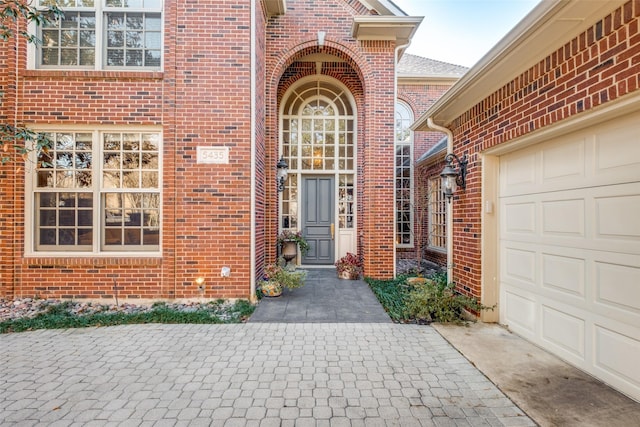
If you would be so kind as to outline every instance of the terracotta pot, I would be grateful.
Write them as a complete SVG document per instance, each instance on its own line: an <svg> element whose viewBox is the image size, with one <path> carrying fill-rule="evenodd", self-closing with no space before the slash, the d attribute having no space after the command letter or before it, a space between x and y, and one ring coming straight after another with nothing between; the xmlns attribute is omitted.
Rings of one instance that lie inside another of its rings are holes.
<svg viewBox="0 0 640 427"><path fill-rule="evenodd" d="M352 280L356 280L359 278L359 274L347 270L343 270L345 271L338 272L338 277L341 279Z"/></svg>

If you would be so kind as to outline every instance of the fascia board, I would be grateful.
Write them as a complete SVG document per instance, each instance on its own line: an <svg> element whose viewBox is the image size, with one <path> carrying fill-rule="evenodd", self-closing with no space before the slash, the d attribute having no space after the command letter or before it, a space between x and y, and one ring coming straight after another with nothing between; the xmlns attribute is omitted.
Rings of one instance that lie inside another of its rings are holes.
<svg viewBox="0 0 640 427"><path fill-rule="evenodd" d="M518 24L482 58L448 91L415 121L411 130L428 130L427 120L430 116L435 124L446 127L456 118L463 114L487 96L495 91L593 25L606 13L613 11L627 0L543 0Z"/></svg>
<svg viewBox="0 0 640 427"><path fill-rule="evenodd" d="M403 45L409 42L423 19L423 17L395 16L355 16L352 28L352 37L358 40L395 40L397 45Z"/></svg>

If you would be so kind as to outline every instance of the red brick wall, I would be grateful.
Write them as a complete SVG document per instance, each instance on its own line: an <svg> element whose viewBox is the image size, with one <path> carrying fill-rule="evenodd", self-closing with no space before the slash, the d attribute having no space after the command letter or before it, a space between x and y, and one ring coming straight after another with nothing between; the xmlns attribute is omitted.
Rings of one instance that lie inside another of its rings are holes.
<svg viewBox="0 0 640 427"><path fill-rule="evenodd" d="M445 135L437 132L415 132L413 141L414 181L414 204L416 209L421 207L426 208L426 203L417 199L418 195L425 194L429 178L434 175L439 175L444 165L438 170L432 164L429 168L424 166L416 167L416 161ZM398 84L398 99L403 101L411 107L415 121L451 87L453 83L447 84L424 83ZM427 244L429 227L428 214L423 215L424 221L420 222L418 216L414 214L414 240L422 234L424 259L434 262L440 265L446 265L446 255L441 252L428 250ZM416 245L412 248L396 248L397 259L416 259ZM420 234L419 227L423 230Z"/></svg>
<svg viewBox="0 0 640 427"><path fill-rule="evenodd" d="M22 221L14 222L14 229L2 232L16 235L11 251L6 250L3 238L3 269L6 269L5 254L16 251L12 263L16 265L15 279L3 283L3 294L75 297L112 298L116 280L118 295L133 298L186 297L200 296L193 281L198 275L206 278L206 297L248 297L250 278L250 122L250 31L250 1L227 3L210 1L193 4L171 1L165 3L165 47L163 72L26 71L24 59L20 66L18 118L36 124L161 125L163 132L163 252L161 258L23 258L24 232ZM196 146L219 146L230 147L230 163L226 165L196 165ZM3 188L2 207L15 206L14 210L22 215L24 204L23 194L7 195ZM221 266L231 266L231 278L220 279ZM24 188L23 175L17 175L16 189ZM19 49L21 59L26 57L26 47L23 41ZM264 46L258 55L264 56Z"/></svg>
<svg viewBox="0 0 640 427"><path fill-rule="evenodd" d="M188 3L166 0L164 16L165 22L163 71L150 72L26 70L26 42L18 42L19 65L15 66L5 56L11 49L0 52L0 83L9 87L5 106L13 111L10 75L17 70L17 118L29 124L110 125L154 125L163 130L162 221L162 253L157 257L141 258L90 256L84 257L24 257L24 173L15 173L14 165L0 167L3 183L14 183L13 187L1 186L0 199L2 250L0 254L2 281L0 294L17 296L113 298L115 293L128 298L201 297L193 281L198 276L206 277L206 297L249 297L251 280L250 247L255 244L258 274L265 259L274 258L278 216L275 173L278 151L278 88L284 71L301 55L317 52L334 54L345 62L327 65L325 71L351 87L358 104L359 241L367 276L390 277L393 272L394 238L393 201L394 187L393 93L394 43L389 41L358 42L351 37L350 17L370 12L357 0L289 0L287 15L265 19L260 1L256 17L257 104L254 117L251 112L250 0L223 2L208 0ZM197 146L225 146L230 148L229 165L196 164ZM251 241L250 192L250 162L253 155L257 162L256 241ZM251 119L256 119L256 153L250 152ZM318 28L328 32L325 46L321 51L316 42ZM221 266L230 266L232 271L229 279L220 279Z"/></svg>
<svg viewBox="0 0 640 427"><path fill-rule="evenodd" d="M380 159L392 159L394 154L393 125L394 42L365 41L359 42L352 39L349 21L353 15L368 13L360 2L330 0L319 2L312 0L293 0L287 2L288 8L286 15L270 18L267 27L267 112L266 135L267 150L266 165L276 165L278 152L278 109L281 93L292 83L291 76L302 76L306 71L288 69L299 57L314 53L330 53L344 61L341 65L347 74L337 72L338 64L329 65L323 70L323 74L332 75L350 87L356 99L358 111L358 201L359 205L358 228L359 253L364 257L365 275L373 277L391 277L393 272L394 231L393 214L393 161L381 162ZM267 218L266 237L267 259L275 258L275 239L278 227L277 196L274 188L267 187ZM317 30L326 31L325 47L317 47ZM275 168L267 169L266 183L275 182ZM308 74L316 71L309 68Z"/></svg>
<svg viewBox="0 0 640 427"><path fill-rule="evenodd" d="M266 255L265 246L266 218L266 202L265 198L267 182L266 173L267 167L265 161L266 152L265 123L266 99L265 101L266 85L265 77L266 47L266 11L261 6L256 9L256 44L255 48L256 80L256 110L254 116L256 127L255 131L256 147L255 157L256 165L255 189L256 195L255 241L256 253L255 267L256 271L256 277L258 281L262 278Z"/></svg>
<svg viewBox="0 0 640 427"><path fill-rule="evenodd" d="M454 133L455 151L458 155L467 154L470 158L466 192L457 192L454 203L454 274L460 289L475 296L480 296L481 188L481 164L478 153L490 148L556 123L622 97L640 89L640 33L639 28L640 2L634 0L613 11L577 37L571 40L489 96L454 121L450 127Z"/></svg>
<svg viewBox="0 0 640 427"><path fill-rule="evenodd" d="M13 225L16 220L16 211L13 203L15 187L15 169L17 165L12 162L4 164L0 161L0 297L6 297L11 295L11 290L7 284L13 283L13 270L12 266L14 246L14 230ZM14 52L15 40L0 41L0 94L0 123L15 125L15 118L12 112L15 111L15 81L14 77L15 63L15 56ZM12 155L12 150L4 151L4 144L0 144L0 158Z"/></svg>

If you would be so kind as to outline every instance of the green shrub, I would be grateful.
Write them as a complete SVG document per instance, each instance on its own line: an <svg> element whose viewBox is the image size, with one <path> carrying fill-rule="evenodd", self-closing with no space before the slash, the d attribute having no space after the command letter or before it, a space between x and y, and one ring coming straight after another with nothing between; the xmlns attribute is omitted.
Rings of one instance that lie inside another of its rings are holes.
<svg viewBox="0 0 640 427"><path fill-rule="evenodd" d="M393 280L382 281L366 279L378 299L394 321L399 322L406 322L429 323L433 321L447 323L461 323L465 321L465 311L472 311L477 313L483 310L494 308L484 306L475 299L456 292L454 283L447 283L447 276L443 273L438 273L428 277L427 282L410 285L406 283L407 276L401 276Z"/></svg>
<svg viewBox="0 0 640 427"><path fill-rule="evenodd" d="M45 329L78 328L96 326L108 326L128 324L159 323L169 323L176 324L181 323L202 324L239 323L247 319L255 308L248 300L238 300L232 305L226 305L224 299L201 304L192 310L188 311L173 308L163 302L154 303L151 310L131 313L121 312L100 312L83 315L72 314L71 309L73 303L69 301L49 306L45 312L39 314L32 318L20 318L0 322L0 333L19 332L30 330Z"/></svg>
<svg viewBox="0 0 640 427"><path fill-rule="evenodd" d="M405 320L405 313L406 309L405 304L405 289L404 282L408 276L399 276L395 279L391 280L377 280L369 278L365 278L365 280L369 285L374 293L393 321L398 322Z"/></svg>

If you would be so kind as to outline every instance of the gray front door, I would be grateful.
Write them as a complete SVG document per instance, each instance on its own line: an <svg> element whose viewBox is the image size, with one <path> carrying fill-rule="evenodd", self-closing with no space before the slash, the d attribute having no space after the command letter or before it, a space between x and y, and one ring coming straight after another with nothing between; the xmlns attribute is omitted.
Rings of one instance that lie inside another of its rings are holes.
<svg viewBox="0 0 640 427"><path fill-rule="evenodd" d="M309 244L310 249L302 259L302 264L329 265L334 264L334 176L329 177L303 177L302 196L302 227L303 235Z"/></svg>

